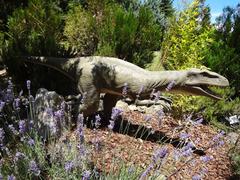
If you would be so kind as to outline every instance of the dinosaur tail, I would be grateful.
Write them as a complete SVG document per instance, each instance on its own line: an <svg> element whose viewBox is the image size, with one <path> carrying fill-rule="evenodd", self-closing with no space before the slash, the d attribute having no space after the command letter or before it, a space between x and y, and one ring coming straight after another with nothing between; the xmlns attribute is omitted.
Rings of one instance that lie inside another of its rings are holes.
<svg viewBox="0 0 240 180"><path fill-rule="evenodd" d="M65 75L67 77L74 81L74 76L72 76L72 74L69 70L70 68L66 65L69 60L70 59L64 58L57 58L51 57L33 56L29 56L27 57L23 57L23 59L24 61L29 63L36 64L48 67L52 69L56 70L61 73Z"/></svg>

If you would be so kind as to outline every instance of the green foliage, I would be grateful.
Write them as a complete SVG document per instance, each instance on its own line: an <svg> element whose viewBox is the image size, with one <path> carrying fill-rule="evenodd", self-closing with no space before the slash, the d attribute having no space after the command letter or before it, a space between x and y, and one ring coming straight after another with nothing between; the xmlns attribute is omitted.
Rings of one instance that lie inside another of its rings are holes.
<svg viewBox="0 0 240 180"><path fill-rule="evenodd" d="M118 5L107 6L102 25L97 29L99 30L98 37L99 41L97 53L96 54L100 55L111 56L113 55L143 67L144 65L152 60L152 51L159 49L160 40L162 35L161 30L161 26L156 24L152 13L149 9L145 7L141 7L137 13L132 10L127 11ZM108 52L110 54L104 54Z"/></svg>
<svg viewBox="0 0 240 180"><path fill-rule="evenodd" d="M0 31L0 62L2 62L3 46L4 42L4 33Z"/></svg>
<svg viewBox="0 0 240 180"><path fill-rule="evenodd" d="M239 48L240 44L240 14L239 10L240 4L235 8L228 7L224 8L222 15L217 18L216 30L214 40L215 38L216 42L212 43L210 50L205 61L205 64L215 71L220 73L225 76L229 79L230 83L236 90L236 95L237 97L240 93L240 52Z"/></svg>
<svg viewBox="0 0 240 180"><path fill-rule="evenodd" d="M234 48L231 48L223 42L222 41L218 41L213 43L212 42L211 48L208 55L207 55L205 60L205 64L213 70L223 75L229 79L230 85L236 89L236 94L240 94L240 62L240 54L236 54Z"/></svg>
<svg viewBox="0 0 240 180"><path fill-rule="evenodd" d="M147 0L144 2L145 6L149 7L153 13L156 21L157 23L162 25L164 27L163 30L165 30L167 28L168 24L168 18L172 16L173 12L172 3L174 1L170 0Z"/></svg>
<svg viewBox="0 0 240 180"><path fill-rule="evenodd" d="M66 24L65 25L63 34L66 38L66 39L63 43L65 47L67 50L71 49L72 54L77 54L75 55L81 56L92 55L95 49L96 42L95 44L94 20L92 15L81 7L80 5L74 3L70 5L70 9L65 18L65 19Z"/></svg>
<svg viewBox="0 0 240 180"><path fill-rule="evenodd" d="M166 69L185 69L191 67L202 67L201 63L204 58L209 45L213 40L211 37L212 30L210 26L206 24L203 27L201 24L203 17L199 16L201 15L200 2L196 0L191 4L175 18L172 19L172 24L171 24L167 34L162 45L162 52L163 58L162 60Z"/></svg>
<svg viewBox="0 0 240 180"><path fill-rule="evenodd" d="M174 70L178 70L192 68L205 68L202 64L202 62L205 57L206 56L209 44L213 41L212 36L212 29L209 24L203 22L207 15L203 14L204 7L201 1L195 0L181 12L172 19L171 24L165 36L162 44L161 53L161 62L158 63L161 64L167 69ZM188 96L178 95L173 96L174 102L174 109L175 115L182 115L187 113L195 112L197 109L196 102L203 97Z"/></svg>
<svg viewBox="0 0 240 180"><path fill-rule="evenodd" d="M26 8L19 8L14 11L12 16L8 18L8 24L7 22L8 30L8 34L7 32L8 38L8 48L12 49L16 53L26 54L33 55L57 55L59 50L59 42L62 36L61 34L62 24L62 19L60 15L61 13L55 1L53 0L49 1L37 0L31 0Z"/></svg>
<svg viewBox="0 0 240 180"><path fill-rule="evenodd" d="M200 97L192 96L186 97L182 95L179 95L179 99L177 99L172 95L174 100L175 100L173 104L173 111L174 115L178 116L184 114L190 114L202 116L206 121L218 128L222 129L226 131L230 130L232 128L228 128L226 122L225 118L235 114L239 114L240 104L240 99L238 98L237 98L233 100L229 98L234 94L234 89L227 88L227 89L214 88L214 91L221 95L223 98L222 100L216 101L210 99L206 97Z"/></svg>

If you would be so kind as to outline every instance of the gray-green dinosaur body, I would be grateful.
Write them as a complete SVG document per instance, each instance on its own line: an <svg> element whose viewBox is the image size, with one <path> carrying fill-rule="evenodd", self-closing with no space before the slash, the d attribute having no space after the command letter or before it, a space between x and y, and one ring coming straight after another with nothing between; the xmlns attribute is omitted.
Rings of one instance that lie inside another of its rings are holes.
<svg viewBox="0 0 240 180"><path fill-rule="evenodd" d="M66 58L38 57L29 57L25 58L26 61L47 66L55 69L63 73L72 80L75 81L79 91L79 93L84 94L84 104L80 107L80 111L86 116L87 116L97 111L99 105L100 93L106 93L104 100L104 110L109 113L118 99L122 94L123 88L127 86L127 96L133 100L137 98L140 88L142 88L141 97L144 99L148 98L153 89L161 91L165 91L166 87L172 82L175 84L169 92L175 92L206 96L216 99L220 99L220 97L206 87L209 86L228 86L229 84L228 80L222 76L214 72L196 69L177 71L148 71L128 62L116 58L94 56L90 57L85 57L65 59Z"/></svg>

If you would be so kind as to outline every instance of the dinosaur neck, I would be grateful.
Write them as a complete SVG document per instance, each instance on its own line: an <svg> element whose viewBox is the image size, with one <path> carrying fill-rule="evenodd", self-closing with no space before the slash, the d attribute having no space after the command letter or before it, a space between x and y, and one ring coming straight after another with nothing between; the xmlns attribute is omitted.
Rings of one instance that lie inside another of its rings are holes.
<svg viewBox="0 0 240 180"><path fill-rule="evenodd" d="M148 89L153 89L161 91L165 91L169 84L173 84L174 82L174 87L179 86L177 87L181 86L181 83L183 83L184 78L186 75L186 71L150 71L147 80L148 85Z"/></svg>
<svg viewBox="0 0 240 180"><path fill-rule="evenodd" d="M37 64L41 65L54 69L63 74L67 77L73 81L76 81L76 77L75 79L76 73L76 66L73 64L77 63L77 59L60 58L48 57L41 57L29 56L31 57L24 58L24 61L35 64Z"/></svg>

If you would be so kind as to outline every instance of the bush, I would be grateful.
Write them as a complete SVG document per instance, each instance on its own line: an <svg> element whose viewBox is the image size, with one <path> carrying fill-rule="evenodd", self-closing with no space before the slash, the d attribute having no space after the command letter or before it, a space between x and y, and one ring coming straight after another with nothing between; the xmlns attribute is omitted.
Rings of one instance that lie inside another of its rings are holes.
<svg viewBox="0 0 240 180"><path fill-rule="evenodd" d="M95 28L95 24L93 16L79 5L75 4L70 4L70 9L65 17L65 25L63 35L65 36L65 40L63 43L65 47L66 50L71 50L71 54L78 55L76 56L81 56L92 55L96 47L96 40L95 33L96 35Z"/></svg>
<svg viewBox="0 0 240 180"><path fill-rule="evenodd" d="M7 24L8 28L7 39L8 48L14 50L14 54L19 53L26 55L38 55L53 56L58 54L60 48L59 44L61 37L62 23L61 12L57 6L56 1L52 0L47 2L42 0L31 0L26 8L19 8L14 11L12 16L8 18L8 22Z"/></svg>
<svg viewBox="0 0 240 180"><path fill-rule="evenodd" d="M184 114L192 114L196 116L202 116L206 121L207 122L217 127L226 131L232 129L227 127L227 122L225 118L228 117L232 115L239 114L240 104L240 99L238 98L232 100L230 97L235 93L234 89L229 89L231 88L226 89L214 88L214 89L217 93L222 95L223 99L218 101L212 100L206 97L197 97L195 96L183 97L183 95L172 95L175 101L173 103L173 114L176 116L180 116ZM176 101L176 98L180 98L178 99Z"/></svg>
<svg viewBox="0 0 240 180"><path fill-rule="evenodd" d="M138 65L142 67L147 63L151 62L152 58L152 51L159 49L160 40L162 35L161 30L161 26L155 23L154 17L151 11L147 7L142 7L136 12L131 9L127 11L118 5L112 5L106 7L105 14L102 22L98 30L98 38L99 42L98 47L96 54L106 56L115 56Z"/></svg>

